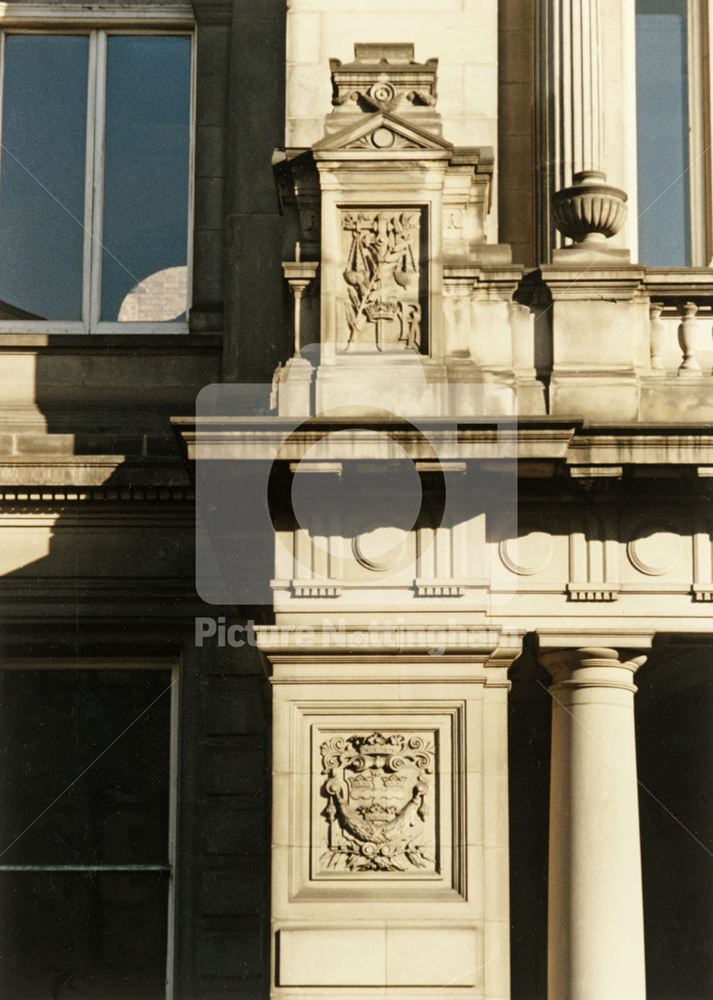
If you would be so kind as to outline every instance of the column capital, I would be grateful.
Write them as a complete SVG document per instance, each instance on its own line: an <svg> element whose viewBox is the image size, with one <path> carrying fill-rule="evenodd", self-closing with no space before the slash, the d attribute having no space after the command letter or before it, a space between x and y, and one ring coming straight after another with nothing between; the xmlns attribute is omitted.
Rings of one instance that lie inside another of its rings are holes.
<svg viewBox="0 0 713 1000"><path fill-rule="evenodd" d="M637 688L633 683L633 675L646 661L646 655L632 656L630 650L622 651L612 648L587 646L578 648L548 649L540 652L539 660L553 679L553 687L581 688L596 687L620 689L636 692Z"/></svg>

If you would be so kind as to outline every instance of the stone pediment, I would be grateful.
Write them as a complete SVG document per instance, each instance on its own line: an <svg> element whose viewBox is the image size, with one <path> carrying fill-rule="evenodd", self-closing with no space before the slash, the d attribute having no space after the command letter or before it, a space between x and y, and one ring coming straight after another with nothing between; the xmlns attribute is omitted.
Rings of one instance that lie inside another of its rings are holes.
<svg viewBox="0 0 713 1000"><path fill-rule="evenodd" d="M316 159L327 157L331 154L356 153L368 153L373 155L400 154L415 151L420 157L433 158L436 153L438 158L451 158L453 151L453 145L434 134L421 129L398 117L385 112L376 112L357 124L346 128L321 140L312 148Z"/></svg>

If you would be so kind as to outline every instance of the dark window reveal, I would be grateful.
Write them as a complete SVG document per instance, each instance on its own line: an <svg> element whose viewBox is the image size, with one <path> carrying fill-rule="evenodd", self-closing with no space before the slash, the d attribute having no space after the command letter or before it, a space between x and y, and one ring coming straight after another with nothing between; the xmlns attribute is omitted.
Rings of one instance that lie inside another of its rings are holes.
<svg viewBox="0 0 713 1000"><path fill-rule="evenodd" d="M165 670L0 670L0 996L19 1000L42 1000L78 996L103 1000L158 1000L165 997L169 869L169 806L171 677Z"/></svg>

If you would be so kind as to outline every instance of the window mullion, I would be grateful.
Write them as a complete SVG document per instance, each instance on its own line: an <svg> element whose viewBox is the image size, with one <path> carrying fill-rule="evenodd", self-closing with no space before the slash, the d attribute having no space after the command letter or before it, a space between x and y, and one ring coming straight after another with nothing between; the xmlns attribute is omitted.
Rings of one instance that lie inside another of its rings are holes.
<svg viewBox="0 0 713 1000"><path fill-rule="evenodd" d="M46 864L6 865L0 864L0 872L67 872L90 873L94 872L101 873L122 872L139 873L148 872L171 873L173 868L169 865L152 864Z"/></svg>
<svg viewBox="0 0 713 1000"><path fill-rule="evenodd" d="M190 135L188 209L186 273L186 319L188 320L193 300L193 258L195 203L195 169L196 135L197 74L197 61L198 43L197 30L191 37L191 86L189 120L189 134Z"/></svg>
<svg viewBox="0 0 713 1000"><path fill-rule="evenodd" d="M88 330L93 333L99 320L101 301L101 269L103 234L103 175L105 131L106 63L106 32L101 30L93 33L94 49L94 72L92 129L91 156L91 166L87 169L91 180L90 198L91 204L91 235L90 239L88 297Z"/></svg>
<svg viewBox="0 0 713 1000"><path fill-rule="evenodd" d="M699 22L698 27L701 38L701 61L699 74L701 99L701 140L702 152L700 152L701 196L700 208L703 214L702 258L698 263L704 266L710 266L713 261L713 78L713 63L711 57L713 50L713 4L708 0L700 0Z"/></svg>
<svg viewBox="0 0 713 1000"><path fill-rule="evenodd" d="M705 107L704 102L705 89L704 85L703 34L707 27L702 16L700 0L688 0L688 42L689 154L691 167L690 186L690 202L691 262L693 266L705 266L710 256L706 248L710 235L710 227L707 217L708 213L706 185L705 180L707 151L704 144Z"/></svg>
<svg viewBox="0 0 713 1000"><path fill-rule="evenodd" d="M96 99L97 45L96 32L90 32L89 39L87 86L87 106L84 202L84 224L85 228L83 256L82 295L82 321L85 332L89 332L90 314L93 243L92 235L94 230L93 186Z"/></svg>
<svg viewBox="0 0 713 1000"><path fill-rule="evenodd" d="M0 30L0 186L3 182L2 169L4 158L4 146L1 145L4 141L4 130L3 132L4 120L3 112L4 104L4 90L5 68L5 46L6 32Z"/></svg>

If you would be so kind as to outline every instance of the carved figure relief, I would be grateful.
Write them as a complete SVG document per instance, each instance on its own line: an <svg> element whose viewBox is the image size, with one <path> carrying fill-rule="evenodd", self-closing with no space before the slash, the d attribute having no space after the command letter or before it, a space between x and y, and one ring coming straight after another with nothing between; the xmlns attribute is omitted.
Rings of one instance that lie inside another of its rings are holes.
<svg viewBox="0 0 713 1000"><path fill-rule="evenodd" d="M345 349L358 348L381 351L422 351L421 312L420 244L421 212L412 209L376 211L352 211L343 213L342 228L346 238L344 279L347 293L344 304L347 331Z"/></svg>
<svg viewBox="0 0 713 1000"><path fill-rule="evenodd" d="M437 871L434 853L435 828L430 810L435 759L433 734L405 734L374 732L368 735L336 735L320 745L323 784L320 791L327 803L322 815L326 821L320 863L322 872L386 872Z"/></svg>

